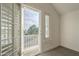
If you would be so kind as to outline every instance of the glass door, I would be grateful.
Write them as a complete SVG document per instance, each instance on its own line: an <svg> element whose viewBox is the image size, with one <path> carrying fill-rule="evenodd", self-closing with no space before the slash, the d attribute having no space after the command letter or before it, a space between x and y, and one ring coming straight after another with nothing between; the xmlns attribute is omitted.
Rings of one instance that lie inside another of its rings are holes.
<svg viewBox="0 0 79 59"><path fill-rule="evenodd" d="M33 51L37 51L35 50L39 51L39 24L40 16L40 12L32 8L28 7L23 7L22 9L23 15L22 13L23 19L23 28L22 26L23 30L23 37L22 41L23 39L22 44L23 47L22 47L25 55L29 54L33 53L33 52ZM34 52L34 53L38 53L37 52ZM25 51L26 51L26 52L25 53ZM29 53L29 52L30 52L31 53Z"/></svg>

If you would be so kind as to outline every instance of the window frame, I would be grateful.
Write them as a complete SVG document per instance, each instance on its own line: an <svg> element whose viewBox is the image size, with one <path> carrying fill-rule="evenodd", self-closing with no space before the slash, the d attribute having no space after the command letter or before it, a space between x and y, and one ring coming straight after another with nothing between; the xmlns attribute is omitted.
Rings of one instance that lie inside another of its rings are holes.
<svg viewBox="0 0 79 59"><path fill-rule="evenodd" d="M26 50L28 49L24 49L24 45L22 43L25 41L23 40L24 38L23 34L24 36L24 30L23 32L24 28L24 24L23 26L24 20L23 21L24 17L23 18L24 14L23 11L25 8L29 8L35 11L39 12L39 35L38 33L39 37L39 38L40 40L37 41L39 41L38 43L41 48L41 40L40 37L41 38L40 34L41 36L41 20L42 16L41 18L42 12L40 9L27 5L23 4L21 4L21 20L22 18L21 23L21 53L25 51Z"/></svg>

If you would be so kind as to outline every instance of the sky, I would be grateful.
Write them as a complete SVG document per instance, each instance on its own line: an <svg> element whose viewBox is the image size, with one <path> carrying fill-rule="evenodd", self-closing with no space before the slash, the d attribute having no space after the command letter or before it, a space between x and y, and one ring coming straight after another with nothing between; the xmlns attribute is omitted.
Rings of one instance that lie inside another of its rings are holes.
<svg viewBox="0 0 79 59"><path fill-rule="evenodd" d="M27 31L29 27L34 24L38 27L39 27L39 13L31 9L28 9L28 8L24 10L24 27Z"/></svg>

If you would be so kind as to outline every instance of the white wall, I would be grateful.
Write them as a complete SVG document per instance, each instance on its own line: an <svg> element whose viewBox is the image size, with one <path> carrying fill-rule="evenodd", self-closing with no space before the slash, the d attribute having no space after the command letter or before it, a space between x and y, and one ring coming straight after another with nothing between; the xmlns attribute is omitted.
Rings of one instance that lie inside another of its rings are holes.
<svg viewBox="0 0 79 59"><path fill-rule="evenodd" d="M71 50L79 51L79 11L73 11L75 12L71 12L62 16L61 19L62 17L61 22L61 45L68 48L73 49Z"/></svg>
<svg viewBox="0 0 79 59"><path fill-rule="evenodd" d="M59 36L60 32L60 29L59 31L60 25L60 23L59 16L55 10L54 10L53 6L52 6L49 4L45 4L39 3L35 4L31 3L33 4L25 4L30 6L36 8L42 11L41 15L42 13L41 17L42 15L41 24L41 37L42 43L41 48L42 46L42 52L49 50L58 46L59 46L60 42L60 34ZM45 37L45 22L44 18L45 14L49 14L50 18L50 22L49 20L50 24L49 26L50 28L50 33L49 34L50 36L47 40Z"/></svg>

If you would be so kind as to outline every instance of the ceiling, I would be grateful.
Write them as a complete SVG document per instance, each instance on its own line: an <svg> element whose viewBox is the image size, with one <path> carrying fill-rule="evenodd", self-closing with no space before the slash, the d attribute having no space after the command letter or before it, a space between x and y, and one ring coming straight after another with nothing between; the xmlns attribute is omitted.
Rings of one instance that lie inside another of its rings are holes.
<svg viewBox="0 0 79 59"><path fill-rule="evenodd" d="M69 12L79 10L79 3L54 3L52 4L55 8L61 15L64 14L68 13Z"/></svg>

